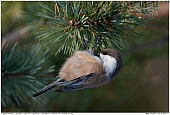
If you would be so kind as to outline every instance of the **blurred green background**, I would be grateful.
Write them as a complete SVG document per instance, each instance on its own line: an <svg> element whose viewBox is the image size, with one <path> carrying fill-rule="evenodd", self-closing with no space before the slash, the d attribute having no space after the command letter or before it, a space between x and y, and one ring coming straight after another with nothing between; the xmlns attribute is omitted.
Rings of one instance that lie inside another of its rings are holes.
<svg viewBox="0 0 170 115"><path fill-rule="evenodd" d="M169 54L169 17L168 13L164 12L166 14L161 14L153 20L145 23L146 27L140 28L136 28L136 31L143 35L137 40L130 38L126 38L129 44L124 46L128 53L122 54L123 66L121 71L112 81L105 85L97 88L85 89L71 92L63 93L55 93L53 89L42 95L35 98L45 97L49 100L44 104L39 104L30 97L31 104L23 103L20 107L14 104L9 107L2 107L2 112L168 112L169 110ZM19 41L20 44L24 45L32 44L36 44L39 42L36 38L36 32L40 26L40 22L34 22L37 20L41 20L40 17L36 17L35 14L42 9L38 6L38 2L1 2L1 28L2 46L5 39L10 39L14 41ZM61 54L54 55L57 50L55 46L52 46L50 50L50 56L48 62L52 65L56 65L56 72L49 76L55 78L61 66L68 56ZM15 39L9 37L21 31L21 35ZM44 49L46 43L43 41L39 41L44 44ZM169 8L166 9L164 4L164 8L167 12ZM25 28L28 26L29 24L29 28ZM25 29L22 31L20 30Z"/></svg>

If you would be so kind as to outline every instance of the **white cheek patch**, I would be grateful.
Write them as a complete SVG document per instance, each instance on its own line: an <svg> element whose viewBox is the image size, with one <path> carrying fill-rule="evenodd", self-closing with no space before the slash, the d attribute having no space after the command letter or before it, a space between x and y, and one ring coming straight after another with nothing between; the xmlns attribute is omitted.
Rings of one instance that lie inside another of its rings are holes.
<svg viewBox="0 0 170 115"><path fill-rule="evenodd" d="M115 58L108 55L106 55L100 54L100 57L103 63L103 67L105 68L106 76L107 79L110 79L111 76L115 70L117 66L117 62Z"/></svg>

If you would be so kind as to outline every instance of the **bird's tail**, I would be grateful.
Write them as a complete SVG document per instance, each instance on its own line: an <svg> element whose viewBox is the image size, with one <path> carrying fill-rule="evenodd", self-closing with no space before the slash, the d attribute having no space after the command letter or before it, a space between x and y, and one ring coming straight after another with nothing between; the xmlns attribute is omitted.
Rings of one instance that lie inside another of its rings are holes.
<svg viewBox="0 0 170 115"><path fill-rule="evenodd" d="M33 97L35 97L51 89L57 85L55 85L51 84L47 86L33 94Z"/></svg>

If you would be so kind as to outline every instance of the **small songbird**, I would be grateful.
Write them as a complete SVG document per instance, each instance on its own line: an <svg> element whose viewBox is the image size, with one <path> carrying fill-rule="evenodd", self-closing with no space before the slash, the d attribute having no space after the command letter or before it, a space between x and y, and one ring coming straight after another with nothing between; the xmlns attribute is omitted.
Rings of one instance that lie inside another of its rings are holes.
<svg viewBox="0 0 170 115"><path fill-rule="evenodd" d="M33 97L37 96L55 87L56 86L63 86L63 88L55 90L55 92L65 92L69 91L82 89L87 88L91 88L100 86L108 82L119 72L122 67L122 60L120 55L117 51L113 49L108 48L103 50L99 53L99 56L95 56L92 52L88 51L78 51L74 53L74 55L67 59L67 60L64 64L59 73L58 79L54 82L50 84L44 88L33 94Z"/></svg>

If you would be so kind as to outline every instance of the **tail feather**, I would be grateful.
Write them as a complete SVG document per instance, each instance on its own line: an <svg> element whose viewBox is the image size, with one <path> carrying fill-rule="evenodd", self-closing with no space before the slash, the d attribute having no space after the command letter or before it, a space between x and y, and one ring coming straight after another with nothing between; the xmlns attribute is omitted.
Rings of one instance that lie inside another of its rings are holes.
<svg viewBox="0 0 170 115"><path fill-rule="evenodd" d="M51 89L55 87L56 86L51 84L47 86L33 94L33 97L35 97Z"/></svg>

